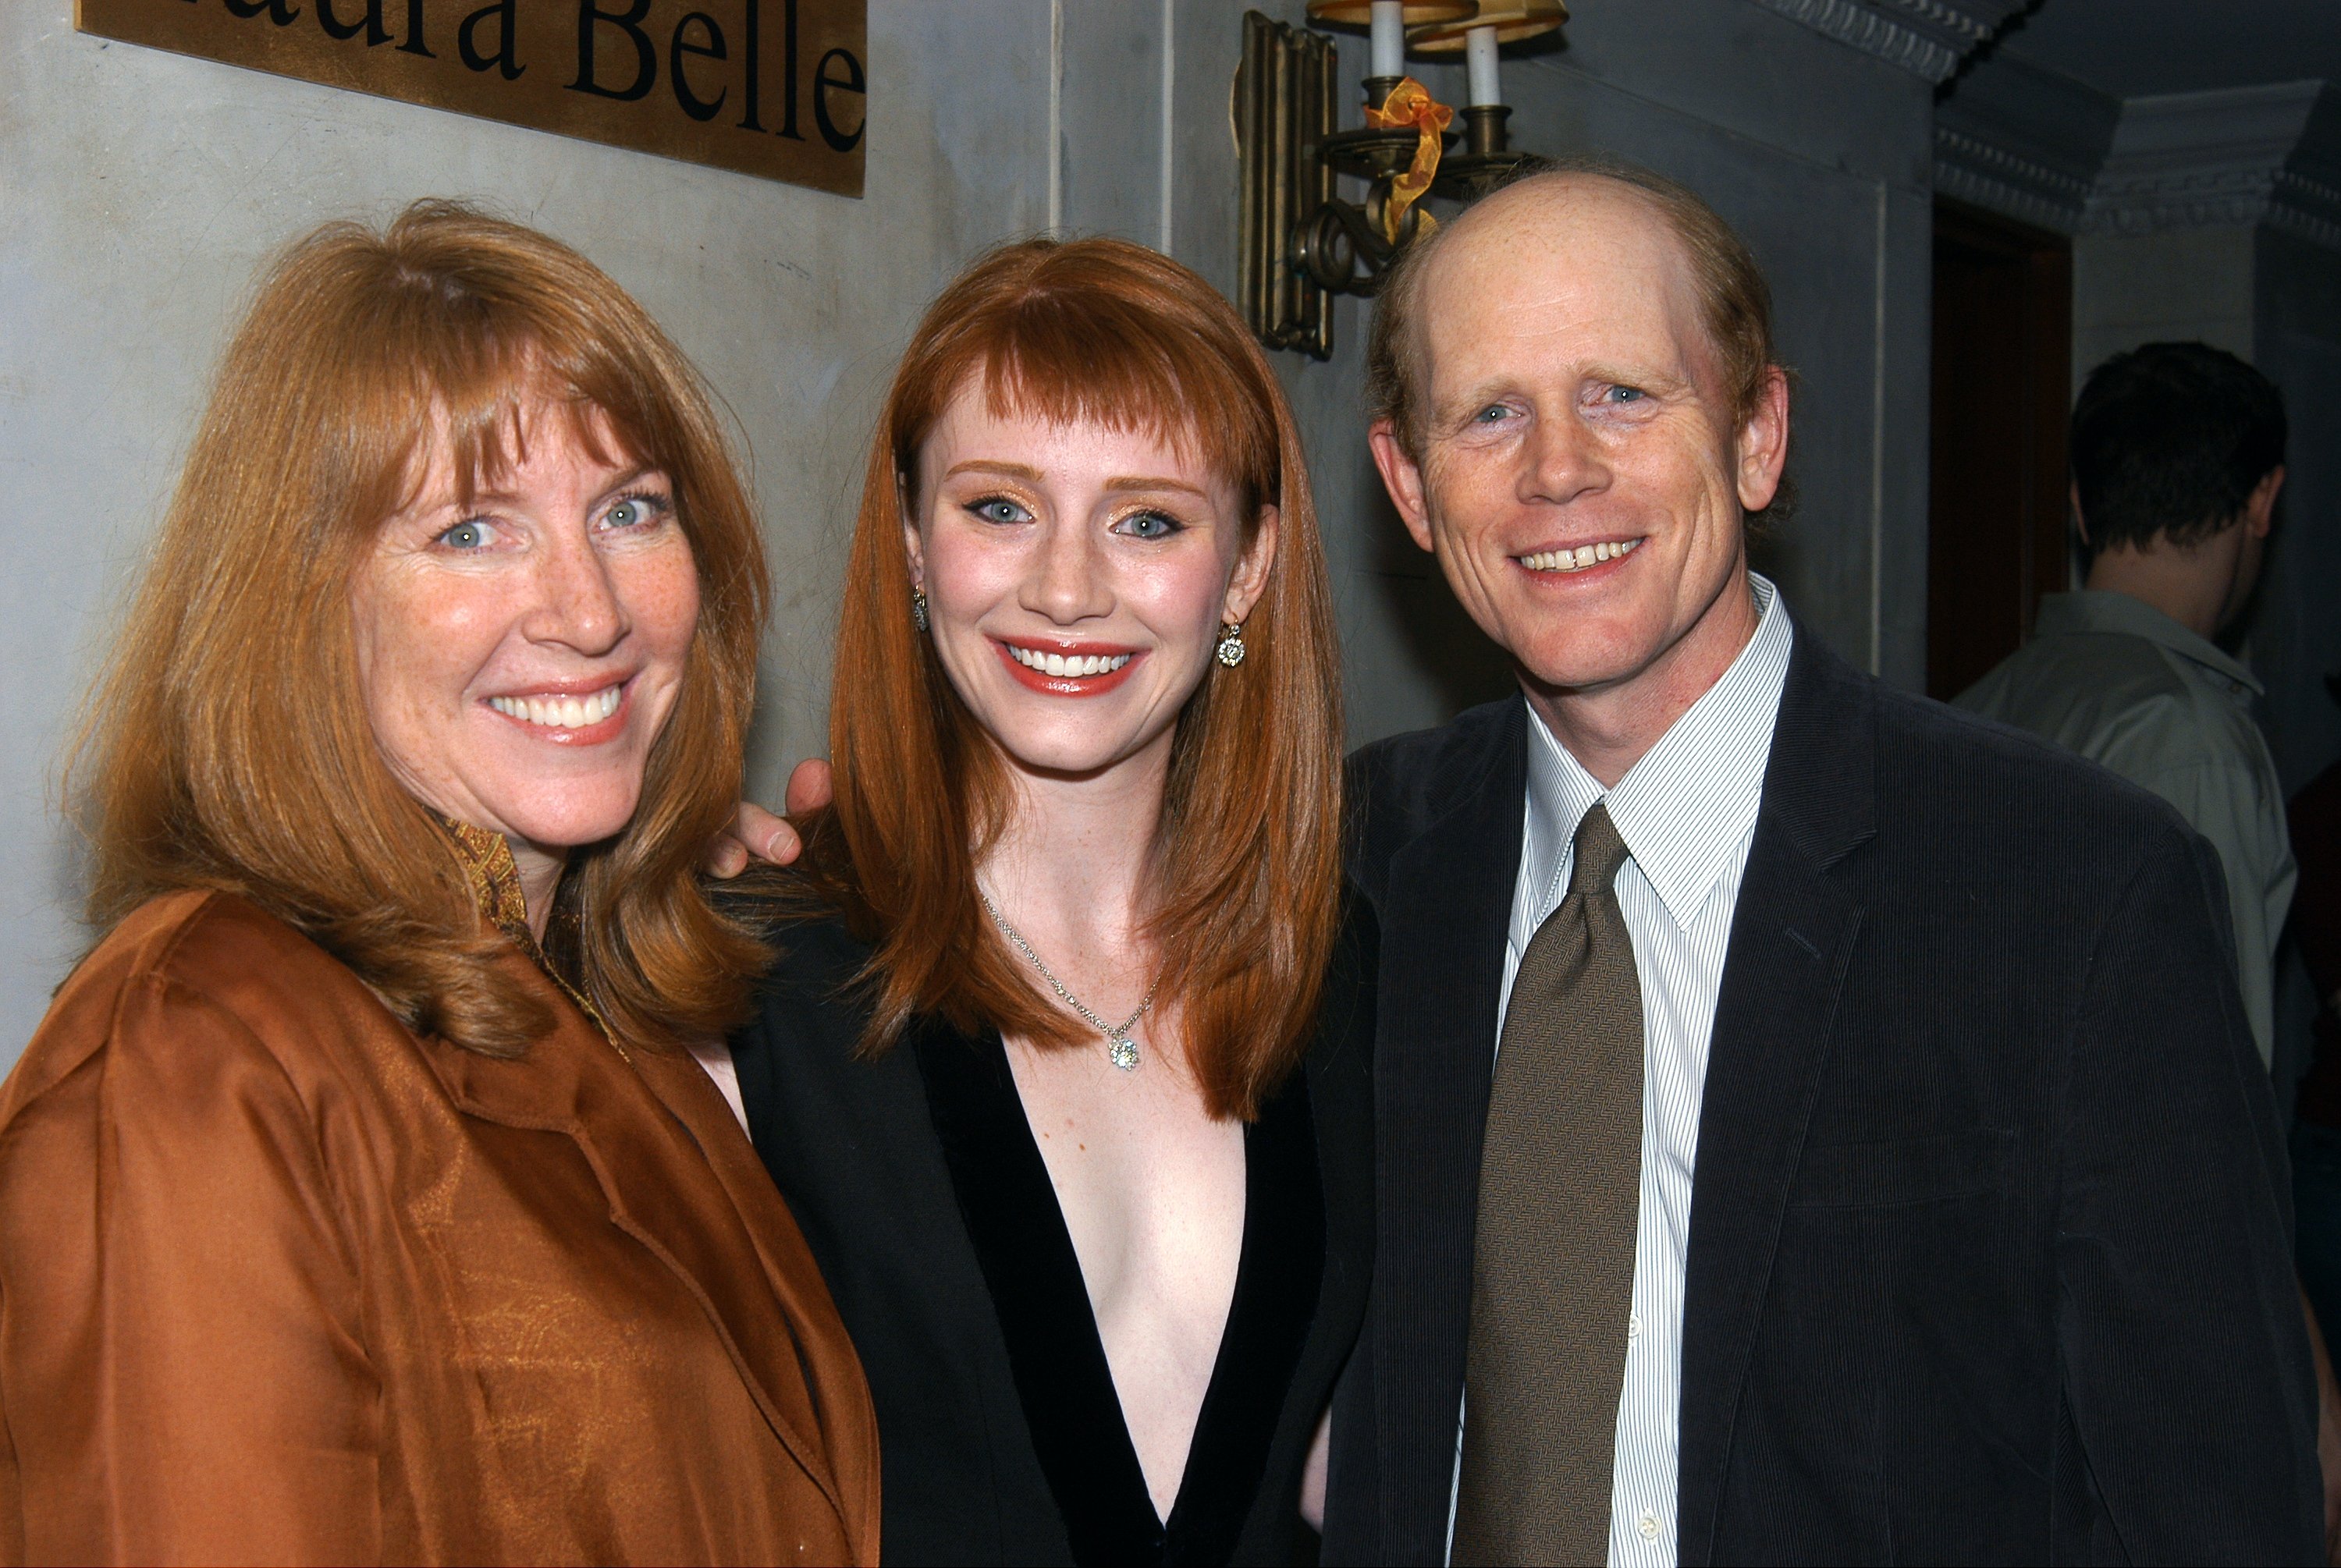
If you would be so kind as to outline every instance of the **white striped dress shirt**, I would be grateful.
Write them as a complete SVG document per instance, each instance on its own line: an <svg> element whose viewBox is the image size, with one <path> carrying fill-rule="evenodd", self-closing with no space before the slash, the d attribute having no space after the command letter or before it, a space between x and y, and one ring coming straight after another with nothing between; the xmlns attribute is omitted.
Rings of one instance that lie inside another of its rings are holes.
<svg viewBox="0 0 2341 1568"><path fill-rule="evenodd" d="M1501 993L1506 1007L1522 954L1567 890L1577 827L1594 804L1604 802L1631 856L1614 883L1639 971L1646 1030L1638 1238L1623 1383L1616 1429L1609 1559L1612 1568L1659 1568L1677 1563L1676 1519L1683 1290L1698 1126L1708 1048L1736 903L1756 828L1764 778L1790 651L1791 628L1773 583L1748 574L1760 620L1753 638L1722 676L1608 792L1559 742L1530 710L1523 846L1507 939Z"/></svg>

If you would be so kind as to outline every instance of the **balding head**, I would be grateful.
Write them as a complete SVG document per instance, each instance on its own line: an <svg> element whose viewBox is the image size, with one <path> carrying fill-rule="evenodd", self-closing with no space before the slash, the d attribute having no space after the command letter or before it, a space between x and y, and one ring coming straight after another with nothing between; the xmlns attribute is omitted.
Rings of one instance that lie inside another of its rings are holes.
<svg viewBox="0 0 2341 1568"><path fill-rule="evenodd" d="M1368 348L1368 416L1390 420L1410 450L1420 453L1425 396L1423 319L1439 310L1439 282L1474 253L1522 255L1554 243L1557 229L1569 218L1633 228L1655 225L1677 264L1668 270L1689 292L1705 331L1707 352L1726 399L1741 421L1753 413L1776 365L1768 286L1748 247L1713 209L1689 190L1646 169L1599 160L1563 160L1505 186L1469 206L1461 215L1402 253L1386 274L1377 297Z"/></svg>
<svg viewBox="0 0 2341 1568"><path fill-rule="evenodd" d="M1771 362L1764 285L1746 251L1709 210L1667 183L1637 173L1572 168L1539 175L1494 194L1418 249L1384 288L1372 343L1377 416L1368 434L1378 469L1410 535L1434 555L1463 610L1510 655L1548 727L1603 782L1610 782L1729 665L1754 630L1756 612L1746 565L1746 521L1775 504L1788 442L1786 375Z"/></svg>

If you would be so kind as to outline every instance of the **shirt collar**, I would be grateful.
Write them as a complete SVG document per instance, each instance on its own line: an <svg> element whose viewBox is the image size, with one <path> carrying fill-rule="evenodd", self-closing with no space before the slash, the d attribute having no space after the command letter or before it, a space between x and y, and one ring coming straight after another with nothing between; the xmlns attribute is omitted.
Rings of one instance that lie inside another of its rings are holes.
<svg viewBox="0 0 2341 1568"><path fill-rule="evenodd" d="M576 878L563 877L547 922L546 938L541 945L530 928L525 895L509 841L503 834L463 823L434 810L431 811L455 848L480 916L513 943L607 1037L614 1040L601 1012L585 994L582 952L582 922L575 900Z"/></svg>
<svg viewBox="0 0 2341 1568"><path fill-rule="evenodd" d="M1638 868L1679 928L1688 926L1733 861L1741 839L1756 820L1792 641L1791 623L1771 581L1751 571L1748 582L1760 617L1756 632L1718 681L1684 713L1606 796L1610 814ZM1585 813L1606 798L1602 787L1558 741L1531 706L1524 861L1540 895L1532 918L1539 921L1560 898L1575 832Z"/></svg>
<svg viewBox="0 0 2341 1568"><path fill-rule="evenodd" d="M2118 633L2148 640L2247 689L2255 697L2265 696L2265 688L2247 667L2209 641L2144 601L2121 591L2079 590L2042 596L2037 612L2035 635Z"/></svg>

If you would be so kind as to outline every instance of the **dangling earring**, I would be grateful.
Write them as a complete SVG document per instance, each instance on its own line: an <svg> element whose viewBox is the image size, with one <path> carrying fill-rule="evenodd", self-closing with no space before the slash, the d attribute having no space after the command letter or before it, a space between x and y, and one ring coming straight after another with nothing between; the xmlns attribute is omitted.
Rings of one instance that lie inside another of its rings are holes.
<svg viewBox="0 0 2341 1568"><path fill-rule="evenodd" d="M919 633L927 633L930 630L930 621L927 595L922 590L914 587L911 606L914 627Z"/></svg>
<svg viewBox="0 0 2341 1568"><path fill-rule="evenodd" d="M1244 660L1247 647L1243 641L1241 623L1224 620L1215 656L1221 666L1233 669Z"/></svg>

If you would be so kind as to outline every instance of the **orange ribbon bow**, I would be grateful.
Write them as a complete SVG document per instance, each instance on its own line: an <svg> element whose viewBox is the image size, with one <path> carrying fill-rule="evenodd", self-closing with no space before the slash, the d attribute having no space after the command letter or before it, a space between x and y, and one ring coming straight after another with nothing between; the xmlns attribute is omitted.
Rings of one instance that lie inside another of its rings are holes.
<svg viewBox="0 0 2341 1568"><path fill-rule="evenodd" d="M1410 167L1392 183L1390 197L1385 205L1382 223L1386 240L1396 244L1408 211L1430 190L1443 150L1442 134L1453 119L1454 110L1438 103L1419 81L1407 75L1392 89L1380 108L1367 107L1364 115L1368 126L1374 129L1415 128L1419 138ZM1422 216L1426 234L1432 222L1427 211Z"/></svg>

